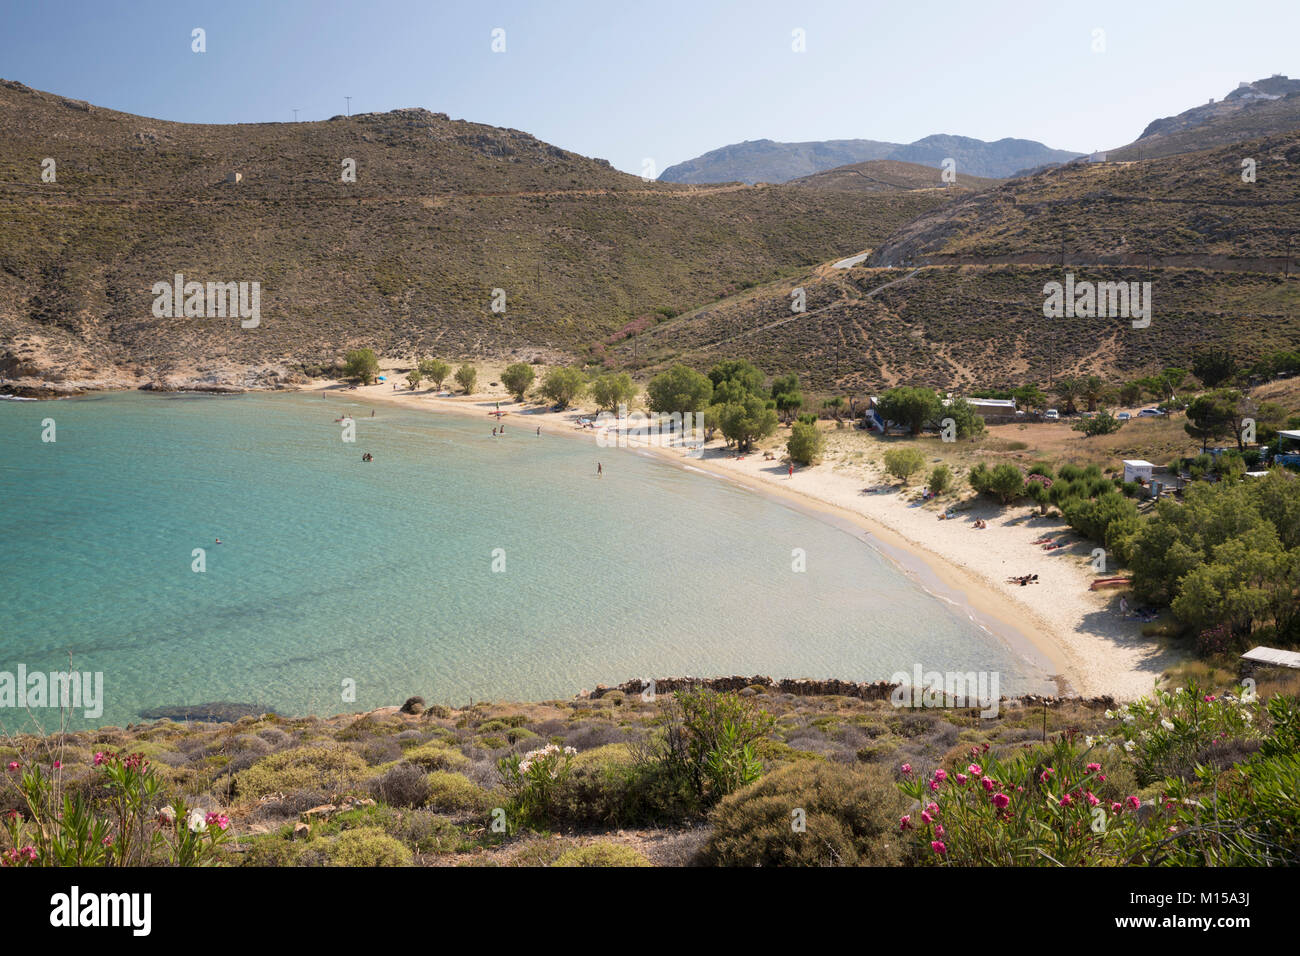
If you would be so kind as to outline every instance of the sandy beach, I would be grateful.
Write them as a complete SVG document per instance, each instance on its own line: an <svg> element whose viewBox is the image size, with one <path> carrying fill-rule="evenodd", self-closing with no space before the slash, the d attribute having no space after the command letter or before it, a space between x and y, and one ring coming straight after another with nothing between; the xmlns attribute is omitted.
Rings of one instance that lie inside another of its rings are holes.
<svg viewBox="0 0 1300 956"><path fill-rule="evenodd" d="M970 616L1056 680L1061 692L1090 696L1107 694L1126 701L1149 693L1157 676L1184 657L1169 640L1143 637L1139 620L1122 616L1115 593L1090 591L1089 584L1098 575L1090 565L1092 546L1057 518L1040 517L1036 506L1020 505L1003 509L981 498L950 520L939 520L940 506L917 501L922 481L902 490L868 456L855 453L875 440L863 432L847 428L828 431L826 460L811 468L796 467L792 477L782 459L785 429L779 429L775 460L766 460L761 450L740 458L718 438L706 445L702 458L692 458L681 448L610 449L605 473L616 475L618 454L643 453L726 479L854 530L930 591L963 607ZM577 427L577 418L594 416L594 408L584 405L558 412L530 403L517 404L496 381L501 369L479 363L479 389L472 397L422 389L412 392L390 368L382 372L395 380L347 390L333 382L319 382L303 389L345 401L362 400L482 418L486 430L497 423L490 415L499 401L507 429L596 440L594 431ZM1039 583L1021 587L1007 577L1037 574ZM1037 542L1047 535L1067 546L1047 551ZM978 518L986 520L987 528L974 527Z"/></svg>

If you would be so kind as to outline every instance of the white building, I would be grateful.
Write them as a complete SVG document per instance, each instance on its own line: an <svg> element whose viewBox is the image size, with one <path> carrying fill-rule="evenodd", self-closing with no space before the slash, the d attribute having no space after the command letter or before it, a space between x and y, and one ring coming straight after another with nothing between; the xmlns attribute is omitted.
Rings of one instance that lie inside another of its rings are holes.
<svg viewBox="0 0 1300 956"><path fill-rule="evenodd" d="M1124 460L1124 482L1144 481L1150 482L1155 465L1144 460Z"/></svg>

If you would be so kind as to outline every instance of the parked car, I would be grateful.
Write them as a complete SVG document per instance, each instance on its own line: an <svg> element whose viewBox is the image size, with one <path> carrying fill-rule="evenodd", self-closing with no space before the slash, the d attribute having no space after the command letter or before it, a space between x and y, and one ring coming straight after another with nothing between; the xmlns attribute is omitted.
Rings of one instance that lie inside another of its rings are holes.
<svg viewBox="0 0 1300 956"><path fill-rule="evenodd" d="M1158 417L1163 415L1164 413L1155 408L1146 408L1139 411L1139 417Z"/></svg>
<svg viewBox="0 0 1300 956"><path fill-rule="evenodd" d="M1044 419L1054 421L1059 420L1060 417L1058 409L1047 409L1044 413Z"/></svg>
<svg viewBox="0 0 1300 956"><path fill-rule="evenodd" d="M1129 412L1119 412L1116 416L1117 420L1122 421L1129 421L1132 417Z"/></svg>

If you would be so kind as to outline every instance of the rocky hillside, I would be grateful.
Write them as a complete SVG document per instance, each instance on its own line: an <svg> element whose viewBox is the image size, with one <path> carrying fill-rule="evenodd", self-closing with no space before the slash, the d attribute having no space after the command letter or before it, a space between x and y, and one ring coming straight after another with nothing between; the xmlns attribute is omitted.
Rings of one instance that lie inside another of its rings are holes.
<svg viewBox="0 0 1300 956"><path fill-rule="evenodd" d="M1114 160L1130 160L1161 157L1271 136L1300 128L1300 80L1278 75L1268 78L1241 84L1221 99L1194 107L1175 116L1158 119L1149 124L1134 143L1109 152L1108 158Z"/></svg>
<svg viewBox="0 0 1300 956"><path fill-rule="evenodd" d="M684 311L813 263L872 245L946 197L922 191L867 197L782 187L693 187L644 181L514 130L492 128L417 109L334 118L324 122L208 126L166 122L125 114L5 82L0 85L0 376L137 384L164 377L241 385L281 382L362 345L396 357L435 352L448 357L549 352L580 357L631 320ZM260 324L251 330L228 318L157 318L152 287L180 273L187 281L260 283ZM492 312L493 289L505 290L505 313Z"/></svg>
<svg viewBox="0 0 1300 956"><path fill-rule="evenodd" d="M789 143L760 140L726 146L665 169L658 179L665 182L704 184L732 182L759 183L780 183L846 165L886 159L938 167L948 158L956 159L957 172L977 177L1001 178L1013 175L1018 170L1067 161L1081 155L1074 152L1052 149L1034 141L1007 138L992 143L967 137L947 135L931 135L908 145L870 140L843 140Z"/></svg>
<svg viewBox="0 0 1300 956"><path fill-rule="evenodd" d="M1059 375L1097 373L1111 380L1131 379L1168 364L1186 365L1194 351L1211 345L1232 352L1244 365L1272 349L1293 349L1300 338L1300 281L1295 274L1300 245L1287 239L1300 231L1300 132L1235 146L1138 163L1075 163L968 195L911 221L877 247L865 262L844 270L824 266L757 287L663 323L638 341L637 360L649 373L681 360L703 367L737 354L749 356L771 374L795 369L814 390L824 393L871 394L894 384L926 384L938 387L1010 387ZM1094 317L1045 321L1043 285L1062 280L1063 264L1082 282L1152 282L1154 315L1149 327L1136 329L1124 318ZM1255 183L1241 182L1241 150L1259 158ZM807 311L792 313L790 293L796 286L806 291ZM630 349L618 348L617 360L631 361Z"/></svg>

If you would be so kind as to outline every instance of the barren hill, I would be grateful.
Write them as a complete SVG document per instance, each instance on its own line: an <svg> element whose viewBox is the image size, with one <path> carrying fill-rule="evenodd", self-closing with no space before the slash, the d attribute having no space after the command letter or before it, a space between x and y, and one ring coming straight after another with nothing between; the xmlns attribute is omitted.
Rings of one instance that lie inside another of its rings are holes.
<svg viewBox="0 0 1300 956"><path fill-rule="evenodd" d="M167 122L124 114L3 81L0 85L0 374L32 373L74 379L200 374L232 381L230 369L257 367L281 377L363 345L397 357L432 352L452 357L551 350L581 356L636 317L683 311L828 258L870 246L946 197L921 191L866 197L786 187L694 187L646 181L513 130L497 129L414 108L319 122L210 126ZM189 282L260 282L262 323L250 330L227 318L154 318L152 286L179 273ZM506 292L505 314L490 310L494 288ZM54 159L54 182L42 182L43 160ZM343 181L344 160L355 160L356 182Z"/></svg>

